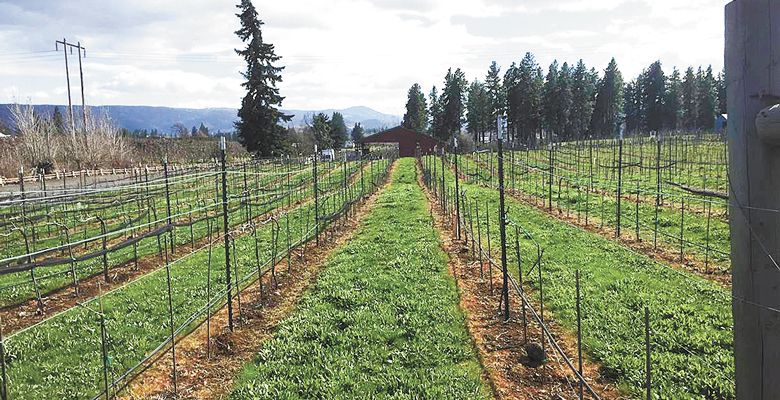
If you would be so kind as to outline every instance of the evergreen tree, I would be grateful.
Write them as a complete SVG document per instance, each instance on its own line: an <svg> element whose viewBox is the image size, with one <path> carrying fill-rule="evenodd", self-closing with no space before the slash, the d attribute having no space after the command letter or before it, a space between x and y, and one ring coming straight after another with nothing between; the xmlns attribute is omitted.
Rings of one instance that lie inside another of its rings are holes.
<svg viewBox="0 0 780 400"><path fill-rule="evenodd" d="M246 81L242 85L247 91L238 114L239 119L235 124L239 140L249 151L265 156L283 151L285 128L279 123L289 121L293 117L281 113L278 108L284 99L275 85L282 80L281 73L284 67L278 67L274 65L281 58L275 54L274 46L263 41L261 28L264 23L259 19L257 11L250 0L242 0L238 7L241 11L238 15L242 27L234 33L248 46L244 49L236 51L248 65L242 75Z"/></svg>
<svg viewBox="0 0 780 400"><path fill-rule="evenodd" d="M642 110L643 106L642 101L642 91L638 80L633 80L625 85L623 94L624 100L624 109L626 128L626 132L633 133L639 132L642 126Z"/></svg>
<svg viewBox="0 0 780 400"><path fill-rule="evenodd" d="M593 111L593 107L595 99L595 88L596 82L591 72L587 70L583 60L580 59L572 75L572 99L570 119L571 126L576 138L580 138L584 137L587 131Z"/></svg>
<svg viewBox="0 0 780 400"><path fill-rule="evenodd" d="M557 136L561 139L566 140L572 136L572 126L569 119L572 103L572 79L571 72L567 63L564 63L559 70L557 61L553 61L549 68L544 88L544 116L545 126L549 134L548 139Z"/></svg>
<svg viewBox="0 0 780 400"><path fill-rule="evenodd" d="M494 126L493 119L494 112L490 94L485 86L482 82L475 80L470 86L468 92L467 107L467 129L469 133L473 135L475 143L479 143L491 129Z"/></svg>
<svg viewBox="0 0 780 400"><path fill-rule="evenodd" d="M672 130L677 130L680 124L681 108L681 89L682 85L680 71L675 67L669 79L666 95L665 104L665 129Z"/></svg>
<svg viewBox="0 0 780 400"><path fill-rule="evenodd" d="M502 84L500 74L500 68L494 60L490 66L486 76L484 86L488 96L490 113L490 118L493 122L488 127L489 132L495 132L496 128L495 123L497 117L505 113L507 95Z"/></svg>
<svg viewBox="0 0 780 400"><path fill-rule="evenodd" d="M536 139L541 130L542 112L542 92L544 84L543 74L532 53L527 52L519 65L513 63L504 75L504 85L507 96L507 121L508 129L513 139L521 141L532 146L536 145Z"/></svg>
<svg viewBox="0 0 780 400"><path fill-rule="evenodd" d="M343 148L347 140L348 136L347 128L342 114L338 112L333 112L330 122L330 133L331 143L334 149L339 149Z"/></svg>
<svg viewBox="0 0 780 400"><path fill-rule="evenodd" d="M725 114L728 112L727 107L727 102L726 81L725 70L724 70L718 74L717 79L717 90L718 114Z"/></svg>
<svg viewBox="0 0 780 400"><path fill-rule="evenodd" d="M660 131L664 126L666 114L665 102L666 90L666 77L662 69L660 61L656 61L649 66L640 77L639 84L642 95L641 107L642 113L642 129L648 131Z"/></svg>
<svg viewBox="0 0 780 400"><path fill-rule="evenodd" d="M202 136L206 137L209 136L209 131L208 127L205 126L204 123L201 123L197 133L200 135L198 136Z"/></svg>
<svg viewBox="0 0 780 400"><path fill-rule="evenodd" d="M443 116L441 100L438 95L437 88L433 86L429 95L429 104L430 110L429 115L430 119L429 130L430 135L439 138L443 136L442 131L442 114Z"/></svg>
<svg viewBox="0 0 780 400"><path fill-rule="evenodd" d="M406 105L406 112L403 118L402 126L404 127L421 133L426 131L428 123L428 111L425 97L419 84L415 83L408 91L408 99Z"/></svg>
<svg viewBox="0 0 780 400"><path fill-rule="evenodd" d="M447 141L454 135L460 132L462 126L464 121L464 100L467 82L465 78L465 74L458 68L453 72L450 67L445 78L445 84L440 101L442 110L441 125L440 140Z"/></svg>
<svg viewBox="0 0 780 400"><path fill-rule="evenodd" d="M590 130L590 135L600 137L613 137L618 130L621 120L623 79L614 57L605 70L604 77L599 81L593 115L591 119Z"/></svg>
<svg viewBox="0 0 780 400"><path fill-rule="evenodd" d="M572 139L574 135L573 128L571 121L572 93L572 72L569 67L568 63L564 62L558 76L558 84L556 88L556 107L559 111L556 117L557 120L556 124L560 133L564 140L568 140Z"/></svg>
<svg viewBox="0 0 780 400"><path fill-rule="evenodd" d="M198 131L198 130L194 125L191 129L190 134L191 132L191 136L195 137L197 135Z"/></svg>
<svg viewBox="0 0 780 400"><path fill-rule="evenodd" d="M705 130L710 130L714 129L716 112L718 107L717 100L717 94L716 81L713 75L712 67L709 65L705 72L700 69L697 75L697 93L698 97L697 120L697 128Z"/></svg>
<svg viewBox="0 0 780 400"><path fill-rule="evenodd" d="M510 137L514 140L524 137L522 131L521 127L524 121L521 111L521 105L524 98L522 93L520 71L517 65L513 62L504 74L503 83L503 91L506 97L505 99L507 123L507 130Z"/></svg>
<svg viewBox="0 0 780 400"><path fill-rule="evenodd" d="M554 60L549 67L544 84L542 105L543 107L543 126L548 134L548 140L551 140L554 135L559 133L557 124L558 120L556 114L558 111L557 93L558 89L558 64L557 60Z"/></svg>
<svg viewBox="0 0 780 400"><path fill-rule="evenodd" d="M52 121L54 126L57 133L62 134L66 132L66 130L63 116L58 106L55 106L52 117Z"/></svg>
<svg viewBox="0 0 780 400"><path fill-rule="evenodd" d="M681 88L681 124L683 129L688 130L696 129L696 125L698 120L697 107L697 81L692 67L689 67L686 71Z"/></svg>
<svg viewBox="0 0 780 400"><path fill-rule="evenodd" d="M333 140L331 136L331 125L329 117L323 113L318 113L313 116L312 122L310 128L313 132L315 141L320 149L328 149L333 147Z"/></svg>
<svg viewBox="0 0 780 400"><path fill-rule="evenodd" d="M360 123L356 123L353 128L351 132L351 137L353 142L357 143L359 141L363 138L365 133L364 129Z"/></svg>

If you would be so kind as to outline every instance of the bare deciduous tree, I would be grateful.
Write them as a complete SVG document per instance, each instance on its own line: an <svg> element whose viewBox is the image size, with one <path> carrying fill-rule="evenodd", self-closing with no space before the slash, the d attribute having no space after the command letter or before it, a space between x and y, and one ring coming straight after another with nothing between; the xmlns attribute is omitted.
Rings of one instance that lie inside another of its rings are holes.
<svg viewBox="0 0 780 400"><path fill-rule="evenodd" d="M82 131L74 134L64 135L64 147L66 151L65 160L79 168L96 168L101 166L122 164L127 154L127 146L119 130L108 115L104 114L87 117L87 124Z"/></svg>
<svg viewBox="0 0 780 400"><path fill-rule="evenodd" d="M54 134L56 130L51 120L35 114L34 109L32 105L23 105L16 103L10 109L11 114L18 133L17 150L19 160L25 165L38 169L49 170L53 168L55 158L57 157L60 149L59 142Z"/></svg>

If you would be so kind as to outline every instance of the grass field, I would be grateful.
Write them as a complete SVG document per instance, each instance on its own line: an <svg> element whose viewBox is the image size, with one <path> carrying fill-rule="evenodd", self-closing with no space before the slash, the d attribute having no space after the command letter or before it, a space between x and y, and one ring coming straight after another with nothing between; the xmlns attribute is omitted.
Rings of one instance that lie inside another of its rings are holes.
<svg viewBox="0 0 780 400"><path fill-rule="evenodd" d="M527 229L544 250L543 267L545 307L553 312L554 318L572 331L576 328L575 311L575 270L579 269L582 275L583 317L583 341L587 353L602 366L602 373L619 384L626 393L639 397L644 383L644 333L642 320L644 307L649 307L651 315L654 392L662 398L735 398L731 306L729 293L709 281L673 269L606 238L553 218L533 207L511 198L507 202L509 219ZM498 233L498 190L469 183L461 183L460 188L465 191L467 199L464 210L479 204L483 236L486 231L485 212L490 212L491 233ZM446 170L446 182L451 191L454 187L454 172ZM522 254L536 254L536 250L525 240ZM533 287L538 288L538 278L533 274L525 279ZM509 264L515 274L516 257L509 253Z"/></svg>
<svg viewBox="0 0 780 400"><path fill-rule="evenodd" d="M304 297L298 310L280 326L274 339L266 344L254 362L246 366L231 397L235 399L271 398L287 399L300 398L423 398L484 399L492 397L480 378L481 371L464 324L464 317L458 307L458 294L453 280L446 271L447 257L441 249L439 239L428 212L426 199L417 182L414 159L401 159L398 164L390 185L380 196L376 205L354 237L330 258L315 287Z"/></svg>
<svg viewBox="0 0 780 400"><path fill-rule="evenodd" d="M5 346L9 380L8 387L13 399L72 398L91 398L101 393L103 385L99 308L102 301L105 312L107 332L107 356L109 381L121 384L125 373L135 372L136 365L168 340L171 328L169 318L166 268L160 268L110 292L54 316L6 338ZM201 249L170 264L173 326L179 336L185 334L225 302L223 291L226 285L224 266L224 248L219 240L211 250ZM277 256L273 255L273 222L257 226L257 235L235 235L232 269L237 284L245 288L259 273L268 274L268 262L273 259L279 260L285 253L288 235L293 245L301 239L311 237L314 225L314 204L310 201L291 209L279 219ZM335 185L320 195L320 216L337 213L344 203L361 196L359 181L350 184L351 191L341 192ZM367 190L384 175L384 169L379 165L366 170L365 180ZM373 161L381 165L385 161Z"/></svg>
<svg viewBox="0 0 780 400"><path fill-rule="evenodd" d="M44 202L37 210L39 219L24 228L28 233L37 228L40 236L35 248L44 249L87 240L83 245L65 246L62 251L45 253L31 258L34 260L61 257L65 259L55 266L36 267L33 271L4 274L0 271L0 306L12 305L36 297L36 287L42 295L99 273L104 269L101 257L68 263L71 254L75 257L100 250L102 232L96 217L106 220L107 241L109 247L134 235L141 235L166 224L166 199L164 191L159 186L147 194L142 185L137 188L125 189L85 196L73 201L64 201L53 209ZM288 181L285 166L275 165L255 165L247 170L238 169L228 175L230 199L230 223L234 224L246 221L248 214L261 215L282 206L305 200L313 195L311 168L291 169ZM172 222L192 225L175 228L172 236L178 248L189 249L190 244L207 236L209 229L215 230L221 221L221 205L216 201L220 194L219 175L211 174L177 178L171 183ZM156 235L142 240L136 246L110 251L106 259L108 269L127 263L138 257L160 254L162 249ZM352 176L359 170L358 162L349 162L345 171L339 163L323 164L318 171L321 192L329 192L339 188L345 176ZM15 251L12 257L26 254L21 237L9 237L5 239L15 246L5 246L5 252ZM111 196L124 200L108 208L100 202ZM59 220L62 226L68 226L67 231L52 224Z"/></svg>
<svg viewBox="0 0 780 400"><path fill-rule="evenodd" d="M558 144L552 152L547 149L539 149L508 152L505 158L507 187L535 200L538 205L547 207L551 196L554 210L583 223L587 220L590 225L615 230L617 226L617 194L619 186L621 193L620 224L622 237L658 246L672 256L687 263L693 261L704 264L713 273L727 273L730 267L729 254L729 231L726 199L692 193L680 187L723 193L728 193L724 141L683 137L668 139L661 143L660 158L656 151L657 141L644 138L627 139L623 145L622 170L619 176L617 167L620 163L619 148L615 141L575 142ZM460 156L461 170L471 181L497 185L497 155L493 152ZM553 178L550 186L550 161L552 157Z"/></svg>

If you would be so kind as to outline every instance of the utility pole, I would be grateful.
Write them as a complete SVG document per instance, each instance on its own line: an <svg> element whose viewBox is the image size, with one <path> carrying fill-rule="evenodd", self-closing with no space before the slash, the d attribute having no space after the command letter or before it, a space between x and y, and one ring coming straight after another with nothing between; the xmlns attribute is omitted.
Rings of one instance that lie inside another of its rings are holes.
<svg viewBox="0 0 780 400"><path fill-rule="evenodd" d="M771 107L780 104L780 31L777 18L780 14L780 2L773 0L735 0L726 5L725 54L729 122L728 129L730 190L729 197L729 210L731 245L736 399L774 400L780 392L780 381L777 376L780 366L780 300L780 273L776 259L780 246L780 223L773 213L780 203L780 127L768 124L773 114Z"/></svg>
<svg viewBox="0 0 780 400"><path fill-rule="evenodd" d="M85 59L86 56L86 49L81 46L80 42L77 42L76 48L78 49L79 61L80 86L81 88L82 111L83 123L83 127L86 133L87 123L87 113L85 101L84 77L83 73L82 62L82 51Z"/></svg>
<svg viewBox="0 0 780 400"><path fill-rule="evenodd" d="M68 54L69 49L72 53L72 48L69 48L68 44L65 38L61 41L55 41L55 50L59 52L59 44L63 44L63 50L65 58L65 62L66 78L67 86L68 102L69 118L71 126L71 133L75 135L75 126L73 109L71 91L69 71Z"/></svg>
<svg viewBox="0 0 780 400"><path fill-rule="evenodd" d="M55 42L55 50L59 51L59 45L62 45L63 50L65 57L65 63L67 86L68 100L69 114L72 133L75 133L75 122L74 115L71 92L69 72L68 51L70 50L71 56L73 53L73 49L76 49L78 53L79 69L81 94L82 108L83 126L86 127L87 122L84 85L84 81L82 61L82 56L86 58L86 49L78 41L77 44L69 43L64 37L63 40Z"/></svg>

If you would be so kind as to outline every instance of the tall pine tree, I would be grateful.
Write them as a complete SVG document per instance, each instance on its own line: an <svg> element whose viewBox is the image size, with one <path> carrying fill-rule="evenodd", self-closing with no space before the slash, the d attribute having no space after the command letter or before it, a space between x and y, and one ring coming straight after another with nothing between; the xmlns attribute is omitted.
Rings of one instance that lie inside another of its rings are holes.
<svg viewBox="0 0 780 400"><path fill-rule="evenodd" d="M646 71L641 75L639 80L642 97L641 105L642 113L642 129L649 131L660 131L664 126L666 111L665 107L666 85L666 78L660 61L656 61L650 65Z"/></svg>
<svg viewBox="0 0 780 400"><path fill-rule="evenodd" d="M675 67L669 79L665 98L665 121L664 125L666 130L675 130L679 129L681 110L681 102L680 98L682 85L680 71Z"/></svg>
<svg viewBox="0 0 780 400"><path fill-rule="evenodd" d="M329 117L323 113L318 113L313 116L312 122L310 127L314 135L315 141L319 148L320 149L328 149L333 147L333 140L331 136L331 125Z"/></svg>
<svg viewBox="0 0 780 400"><path fill-rule="evenodd" d="M557 125L560 133L565 140L569 140L573 138L574 134L571 121L572 91L572 72L568 64L564 62L559 73L556 94L557 107L559 111L557 115Z"/></svg>
<svg viewBox="0 0 780 400"><path fill-rule="evenodd" d="M713 74L712 67L708 65L708 68L703 72L700 67L697 77L697 96L698 100L697 115L697 128L704 130L710 130L714 129L716 112L718 107L717 100L717 83Z"/></svg>
<svg viewBox="0 0 780 400"><path fill-rule="evenodd" d="M622 92L623 86L623 80L622 75L617 66L615 59L613 57L605 70L604 75L598 85L596 101L590 127L590 135L593 137L613 137L618 131L621 120L622 104L623 96Z"/></svg>
<svg viewBox="0 0 780 400"><path fill-rule="evenodd" d="M234 33L248 46L244 49L236 51L248 65L242 75L246 81L242 85L247 91L238 114L239 119L235 124L239 140L249 151L265 157L281 153L284 149L284 135L287 130L279 123L289 121L292 117L278 111L284 98L280 95L276 84L282 80L281 71L285 68L273 65L282 58L275 54L274 45L263 41L261 28L264 23L259 19L257 11L250 0L242 0L238 7L241 11L238 15L242 27Z"/></svg>
<svg viewBox="0 0 780 400"><path fill-rule="evenodd" d="M519 65L512 64L504 76L504 83L507 94L507 111L508 129L516 139L532 146L536 145L536 140L541 131L542 113L542 94L544 83L543 74L532 53L527 52Z"/></svg>
<svg viewBox="0 0 780 400"><path fill-rule="evenodd" d="M717 75L717 92L718 114L727 114L727 105L726 82L725 69Z"/></svg>
<svg viewBox="0 0 780 400"><path fill-rule="evenodd" d="M624 101L624 111L626 127L626 131L630 133L636 133L640 131L642 127L642 110L643 106L642 99L642 92L640 84L641 76L640 78L633 80L625 85L623 93Z"/></svg>
<svg viewBox="0 0 780 400"><path fill-rule="evenodd" d="M690 130L696 129L698 117L697 111L697 81L696 76L692 67L689 67L686 71L681 87L681 124L683 129Z"/></svg>
<svg viewBox="0 0 780 400"><path fill-rule="evenodd" d="M587 131L593 111L593 105L595 98L595 87L596 81L591 72L587 70L583 60L579 60L575 69L572 75L572 99L570 119L571 128L574 133L576 138L580 138L584 137Z"/></svg>
<svg viewBox="0 0 780 400"><path fill-rule="evenodd" d="M492 102L488 90L482 82L475 80L470 86L468 92L468 97L466 105L467 113L467 130L473 137L475 143L479 143L481 138L484 138L494 125Z"/></svg>
<svg viewBox="0 0 780 400"><path fill-rule="evenodd" d="M65 124L63 116L60 111L59 107L55 106L53 111L52 122L57 133L62 134L66 132Z"/></svg>
<svg viewBox="0 0 780 400"><path fill-rule="evenodd" d="M556 135L561 133L557 124L558 120L557 115L559 102L557 101L559 68L557 60L554 60L549 67L544 83L542 104L543 108L543 124L544 128L547 132L547 139L550 140Z"/></svg>
<svg viewBox="0 0 780 400"><path fill-rule="evenodd" d="M356 123L353 128L351 132L351 137L353 142L357 142L361 140L364 136L365 131L361 124L362 123Z"/></svg>
<svg viewBox="0 0 780 400"><path fill-rule="evenodd" d="M443 136L442 131L442 117L443 115L441 99L440 100L436 86L433 86L429 94L429 105L430 109L429 114L430 121L429 126L429 131L430 135L439 138Z"/></svg>
<svg viewBox="0 0 780 400"><path fill-rule="evenodd" d="M334 149L339 149L343 148L348 138L348 133L344 118L342 114L338 112L333 112L330 122L330 132L331 142Z"/></svg>
<svg viewBox="0 0 780 400"><path fill-rule="evenodd" d="M445 78L445 86L442 93L441 100L442 113L441 120L441 131L439 137L440 140L447 141L454 135L460 132L464 119L464 100L467 88L467 82L464 73L458 68L454 71L449 69Z"/></svg>
<svg viewBox="0 0 780 400"><path fill-rule="evenodd" d="M484 86L488 94L490 113L490 119L494 122L496 121L497 117L504 114L506 107L506 100L507 96L501 81L500 73L500 69L495 61L493 61L490 66L484 82ZM494 132L496 129L495 123L491 123L488 128L490 132Z"/></svg>
<svg viewBox="0 0 780 400"><path fill-rule="evenodd" d="M415 83L408 91L408 97L406 105L406 112L403 118L402 126L409 129L422 133L426 131L428 123L428 111L425 97L419 84Z"/></svg>

